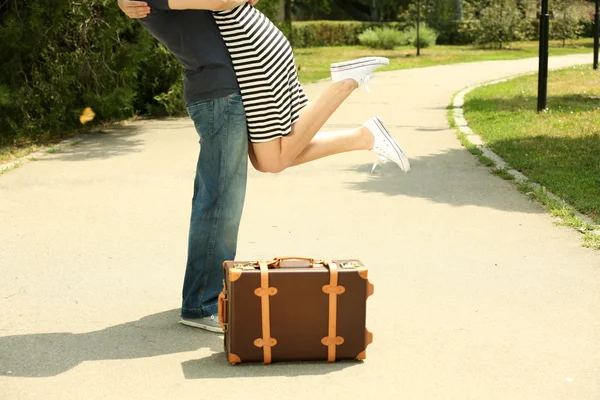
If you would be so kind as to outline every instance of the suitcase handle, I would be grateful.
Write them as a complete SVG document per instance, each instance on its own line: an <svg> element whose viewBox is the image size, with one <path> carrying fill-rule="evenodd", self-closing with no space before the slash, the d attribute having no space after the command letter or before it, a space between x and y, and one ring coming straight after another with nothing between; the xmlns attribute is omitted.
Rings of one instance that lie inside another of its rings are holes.
<svg viewBox="0 0 600 400"><path fill-rule="evenodd" d="M280 268L281 261L298 260L303 261L307 261L310 263L310 267L314 267L315 261L313 258L302 257L289 256L285 257L278 257L274 258L275 264L275 268Z"/></svg>
<svg viewBox="0 0 600 400"><path fill-rule="evenodd" d="M225 302L227 301L225 291L225 287L222 292L219 294L218 299L218 315L219 323L224 332L228 331L227 330L227 322L225 321L226 317L226 306Z"/></svg>

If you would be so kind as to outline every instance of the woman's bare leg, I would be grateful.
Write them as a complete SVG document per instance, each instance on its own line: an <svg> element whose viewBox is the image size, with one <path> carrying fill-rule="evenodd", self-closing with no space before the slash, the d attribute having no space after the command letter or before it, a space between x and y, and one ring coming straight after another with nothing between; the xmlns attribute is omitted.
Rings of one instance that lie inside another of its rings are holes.
<svg viewBox="0 0 600 400"><path fill-rule="evenodd" d="M301 110L299 119L293 124L291 134L263 143L252 143L252 149L250 157L255 168L263 172L280 172L289 167L295 165L333 154L363 148L366 130L360 128L349 133L325 134L316 139L315 136L333 113L359 85L354 79L346 79L332 84L315 101L310 103Z"/></svg>
<svg viewBox="0 0 600 400"><path fill-rule="evenodd" d="M304 149L293 162L290 166L295 166L329 156L345 152L360 150L369 150L373 148L374 140L373 134L365 127L362 127L352 130L325 132L318 132ZM251 142L249 148L250 159L255 168L258 164Z"/></svg>
<svg viewBox="0 0 600 400"><path fill-rule="evenodd" d="M373 134L365 127L363 126L354 130L327 132L319 132L293 162L292 166L298 165L325 157L341 153L358 150L369 150L373 148L374 140Z"/></svg>

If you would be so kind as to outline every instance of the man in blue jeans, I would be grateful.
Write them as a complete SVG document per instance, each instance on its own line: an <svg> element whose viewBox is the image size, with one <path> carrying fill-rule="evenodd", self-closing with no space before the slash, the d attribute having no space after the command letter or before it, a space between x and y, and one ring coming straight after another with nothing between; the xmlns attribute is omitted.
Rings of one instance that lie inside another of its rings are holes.
<svg viewBox="0 0 600 400"><path fill-rule="evenodd" d="M248 151L246 117L231 59L217 27L209 10L229 9L248 1L253 5L259 0L190 0L199 3L206 3L206 10L158 11L168 9L168 0L154 0L140 1L118 0L120 7L126 15L137 20L179 60L184 67L184 95L188 112L194 123L200 139L200 152L196 169L189 236L187 262L183 288L183 299L181 311L181 323L214 332L222 332L218 322L218 295L222 288L223 271L222 264L224 260L235 258L238 233L246 190Z"/></svg>

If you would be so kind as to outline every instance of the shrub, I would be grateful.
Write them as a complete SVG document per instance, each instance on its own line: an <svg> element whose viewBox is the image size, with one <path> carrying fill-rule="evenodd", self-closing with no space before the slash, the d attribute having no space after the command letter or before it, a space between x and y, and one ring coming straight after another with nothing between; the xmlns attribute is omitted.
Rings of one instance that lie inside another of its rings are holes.
<svg viewBox="0 0 600 400"><path fill-rule="evenodd" d="M360 44L358 36L369 29L389 27L398 30L401 26L397 23L383 23L371 22L349 21L306 21L302 22L294 22L292 26L293 36L293 47L300 48L324 46L348 46Z"/></svg>
<svg viewBox="0 0 600 400"><path fill-rule="evenodd" d="M475 44L497 45L500 49L506 44L515 41L524 39L527 28L527 23L522 14L514 2L509 1L503 4L497 3L493 3L489 6L479 11L479 16L472 19L470 28L473 40Z"/></svg>
<svg viewBox="0 0 600 400"><path fill-rule="evenodd" d="M0 145L5 145L57 139L80 126L78 118L84 107L93 107L97 117L92 124L129 117L138 112L174 112L182 103L176 88L181 71L179 65L138 23L124 16L114 0L92 0L81 3L66 2L62 0L46 0L42 2L25 2L17 0L7 0L0 3L0 52L2 59L0 66ZM172 104L168 105L160 93L170 93Z"/></svg>
<svg viewBox="0 0 600 400"><path fill-rule="evenodd" d="M377 49L393 49L394 47L406 44L406 38L403 32L390 28L378 28L374 29L368 29L357 37L362 45Z"/></svg>
<svg viewBox="0 0 600 400"><path fill-rule="evenodd" d="M361 45L373 48L378 48L377 46L379 43L379 38L376 32L372 29L368 29L358 36L358 39Z"/></svg>
<svg viewBox="0 0 600 400"><path fill-rule="evenodd" d="M435 45L438 35L436 31L426 25L427 24L422 23L419 30L420 46L422 48L426 48ZM417 31L416 27L410 27L406 32L407 44L417 47Z"/></svg>

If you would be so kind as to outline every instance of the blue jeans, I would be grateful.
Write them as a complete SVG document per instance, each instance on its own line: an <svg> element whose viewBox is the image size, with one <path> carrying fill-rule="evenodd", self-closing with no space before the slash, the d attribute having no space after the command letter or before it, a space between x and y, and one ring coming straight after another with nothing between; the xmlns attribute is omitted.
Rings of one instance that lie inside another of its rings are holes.
<svg viewBox="0 0 600 400"><path fill-rule="evenodd" d="M186 106L200 137L200 150L195 177L188 245L188 255L183 288L183 298L181 316L185 318L196 318L209 316L218 313L218 295L222 289L223 274L222 261L235 259L238 233L246 191L248 159L248 143L245 111L239 94L233 94L226 97L190 103Z"/></svg>

